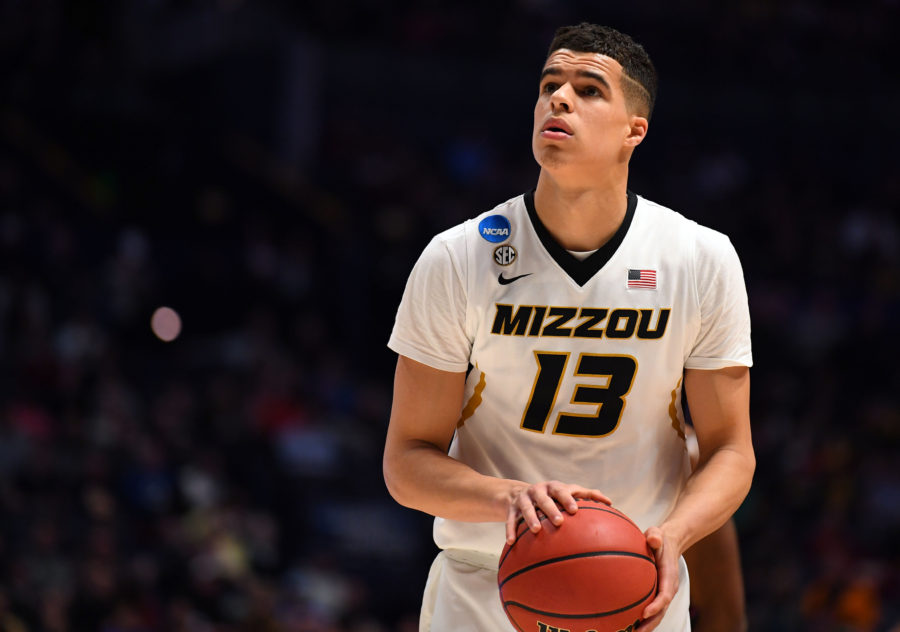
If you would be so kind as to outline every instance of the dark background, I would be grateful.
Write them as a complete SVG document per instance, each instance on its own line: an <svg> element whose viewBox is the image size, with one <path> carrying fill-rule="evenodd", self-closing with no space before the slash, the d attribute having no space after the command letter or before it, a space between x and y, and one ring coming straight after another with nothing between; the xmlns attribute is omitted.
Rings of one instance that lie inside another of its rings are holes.
<svg viewBox="0 0 900 632"><path fill-rule="evenodd" d="M754 327L752 416L758 468L753 489L738 514L751 630L897 630L900 625L900 375L897 360L900 313L900 178L896 49L900 3L774 0L609 3L584 1L418 2L145 0L124 2L0 1L0 631L413 631L432 548L428 518L395 505L384 489L380 465L395 357L385 346L407 273L431 235L534 186L537 170L530 152L531 117L539 71L554 27L584 19L616 26L645 44L661 75L659 99L648 137L632 161L631 189L730 235L744 263ZM184 322L181 337L164 344L150 330L150 315L162 304L176 309Z"/></svg>

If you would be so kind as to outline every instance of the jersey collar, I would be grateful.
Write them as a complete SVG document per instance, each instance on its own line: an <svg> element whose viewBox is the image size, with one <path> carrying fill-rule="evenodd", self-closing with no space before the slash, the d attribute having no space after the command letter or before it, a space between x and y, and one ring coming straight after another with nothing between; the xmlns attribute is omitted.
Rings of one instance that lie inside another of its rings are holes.
<svg viewBox="0 0 900 632"><path fill-rule="evenodd" d="M537 214L534 203L534 188L524 194L524 200L529 217L536 233L547 252L566 273L580 286L584 286L609 260L621 244L628 231L633 219L637 203L637 197L632 191L627 191L627 206L625 216L621 224L610 240L595 252L582 261L572 255L556 241L541 221Z"/></svg>

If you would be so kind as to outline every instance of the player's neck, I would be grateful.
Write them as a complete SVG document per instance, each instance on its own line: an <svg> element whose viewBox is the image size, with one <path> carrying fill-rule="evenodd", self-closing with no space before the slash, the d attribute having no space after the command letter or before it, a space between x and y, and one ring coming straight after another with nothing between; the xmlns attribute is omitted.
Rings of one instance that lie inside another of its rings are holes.
<svg viewBox="0 0 900 632"><path fill-rule="evenodd" d="M542 169L534 195L535 209L543 224L560 245L569 250L586 251L600 248L615 234L624 219L627 208L627 178L608 186L598 187L572 187L563 185Z"/></svg>

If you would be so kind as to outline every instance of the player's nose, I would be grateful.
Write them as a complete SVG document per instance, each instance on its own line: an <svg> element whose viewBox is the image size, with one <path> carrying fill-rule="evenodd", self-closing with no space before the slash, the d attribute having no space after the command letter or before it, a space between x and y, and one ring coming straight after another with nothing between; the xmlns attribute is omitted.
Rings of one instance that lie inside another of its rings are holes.
<svg viewBox="0 0 900 632"><path fill-rule="evenodd" d="M551 94L551 107L554 112L560 111L571 112L573 107L573 88L570 83L567 82L561 86Z"/></svg>

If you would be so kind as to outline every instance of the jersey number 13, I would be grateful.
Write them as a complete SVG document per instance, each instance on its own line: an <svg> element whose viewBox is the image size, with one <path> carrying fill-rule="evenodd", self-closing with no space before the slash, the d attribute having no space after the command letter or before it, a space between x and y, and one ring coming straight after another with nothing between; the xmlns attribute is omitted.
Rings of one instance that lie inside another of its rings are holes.
<svg viewBox="0 0 900 632"><path fill-rule="evenodd" d="M570 403L598 406L594 414L559 413L552 433L563 435L593 437L603 437L615 431L619 424L625 405L625 397L631 389L637 369L637 361L631 356L581 353L578 357L574 377L607 377L606 385L586 384L576 384L571 397ZM558 395L570 354L569 352L552 352L534 351L538 369L530 398L523 415L521 427L534 432L544 432Z"/></svg>

